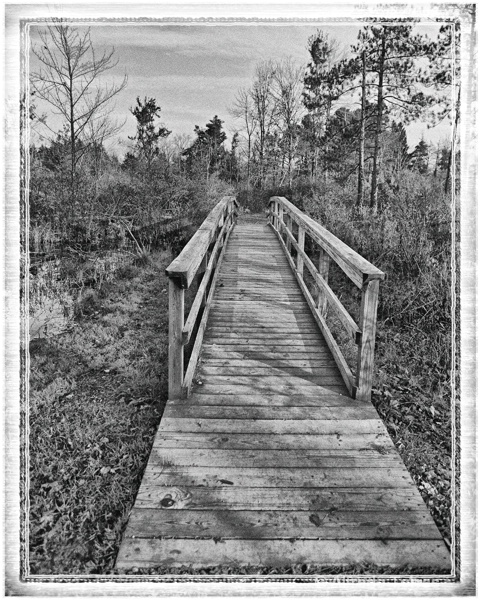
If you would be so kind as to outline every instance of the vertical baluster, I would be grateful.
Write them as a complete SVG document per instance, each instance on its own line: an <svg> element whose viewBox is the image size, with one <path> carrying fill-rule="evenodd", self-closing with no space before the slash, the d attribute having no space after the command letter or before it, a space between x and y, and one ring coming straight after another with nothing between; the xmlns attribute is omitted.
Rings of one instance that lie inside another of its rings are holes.
<svg viewBox="0 0 480 600"><path fill-rule="evenodd" d="M198 274L198 284L197 284L199 287L202 281L208 264L208 251L207 251L199 267ZM205 305L206 301L206 292L202 295L201 305L202 309Z"/></svg>
<svg viewBox="0 0 480 600"><path fill-rule="evenodd" d="M298 242L299 250L297 254L297 261L296 265L297 271L303 279L304 261L302 255L300 251L304 251L305 245L305 231L299 223L298 228Z"/></svg>
<svg viewBox="0 0 480 600"><path fill-rule="evenodd" d="M369 401L371 396L371 392L373 377L374 351L375 345L376 321L379 286L379 280L374 280L366 283L362 289L362 295L360 311L360 319L359 326L361 333L358 349L357 360L357 386L356 399L363 401Z"/></svg>
<svg viewBox="0 0 480 600"><path fill-rule="evenodd" d="M182 332L184 324L184 289L179 286L177 279L171 278L169 281L169 375L168 387L170 399L179 398L182 393L182 387L184 371L184 359L182 337Z"/></svg>
<svg viewBox="0 0 480 600"><path fill-rule="evenodd" d="M284 206L279 203L278 204L278 225L277 229L281 236L283 233L283 227L284 221L283 216L284 212L283 207Z"/></svg>
<svg viewBox="0 0 480 600"><path fill-rule="evenodd" d="M291 234L293 230L292 223L292 218L290 214L286 212L285 217L286 230L290 231ZM286 246L289 253L291 252L291 245L292 247L291 241L287 234L285 234L286 238Z"/></svg>
<svg viewBox="0 0 480 600"><path fill-rule="evenodd" d="M330 261L330 257L324 249L320 247L318 269L320 276L326 281L324 282L328 282L329 271ZM317 306L321 314L325 316L327 305L327 299L322 289L320 287L318 290Z"/></svg>

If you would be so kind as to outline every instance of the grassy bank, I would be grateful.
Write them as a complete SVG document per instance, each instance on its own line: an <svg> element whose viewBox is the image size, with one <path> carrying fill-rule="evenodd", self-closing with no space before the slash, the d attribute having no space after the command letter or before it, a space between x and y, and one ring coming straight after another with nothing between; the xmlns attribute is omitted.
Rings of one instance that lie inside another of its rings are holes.
<svg viewBox="0 0 480 600"><path fill-rule="evenodd" d="M81 573L108 573L113 566L118 544L144 470L154 436L167 398L168 310L167 281L163 271L171 259L170 252L154 253L139 263L120 267L111 279L92 289L75 302L75 317L65 333L32 341L30 359L30 433L29 437L30 477L30 569L32 574Z"/></svg>

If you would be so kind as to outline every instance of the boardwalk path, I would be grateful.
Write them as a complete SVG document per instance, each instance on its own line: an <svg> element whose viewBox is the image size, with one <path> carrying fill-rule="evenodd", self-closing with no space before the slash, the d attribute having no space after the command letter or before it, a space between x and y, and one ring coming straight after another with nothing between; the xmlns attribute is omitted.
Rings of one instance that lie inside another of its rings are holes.
<svg viewBox="0 0 480 600"><path fill-rule="evenodd" d="M408 563L442 570L450 566L450 557L442 539L373 406L352 400L304 299L276 237L264 221L244 217L232 233L223 262L206 333L197 381L190 399L168 402L117 560L117 568L168 566L250 565L281 566L299 563L334 565L362 562L396 566Z"/></svg>

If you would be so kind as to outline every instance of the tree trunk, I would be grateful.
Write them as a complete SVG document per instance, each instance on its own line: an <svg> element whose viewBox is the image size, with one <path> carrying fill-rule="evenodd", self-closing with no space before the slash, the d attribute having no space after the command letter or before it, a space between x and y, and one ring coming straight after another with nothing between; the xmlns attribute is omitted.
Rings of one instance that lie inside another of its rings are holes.
<svg viewBox="0 0 480 600"><path fill-rule="evenodd" d="M364 165L365 143L365 122L366 100L366 65L365 50L362 53L362 74L361 119L360 128L359 151L358 181L357 207L361 207L363 203L364 189Z"/></svg>
<svg viewBox="0 0 480 600"><path fill-rule="evenodd" d="M69 104L69 119L70 141L71 162L70 167L70 198L72 211L74 211L75 199L75 182L76 160L76 150L75 127L75 109L73 93L74 88L73 85L73 73L71 65L70 56L67 56L67 61L69 80L68 98Z"/></svg>
<svg viewBox="0 0 480 600"><path fill-rule="evenodd" d="M384 29L378 66L379 79L378 84L377 115L374 149L372 175L370 206L374 214L377 210L378 206L378 184L379 162L380 138L382 125L383 107L383 85L386 49L386 32Z"/></svg>
<svg viewBox="0 0 480 600"><path fill-rule="evenodd" d="M456 135L458 124L459 117L460 99L461 88L459 87L457 100L457 104L455 112L455 118L453 130L452 135L452 142L449 154L447 170L444 188L445 193L447 193L449 188L451 177L453 158L454 151L456 139Z"/></svg>

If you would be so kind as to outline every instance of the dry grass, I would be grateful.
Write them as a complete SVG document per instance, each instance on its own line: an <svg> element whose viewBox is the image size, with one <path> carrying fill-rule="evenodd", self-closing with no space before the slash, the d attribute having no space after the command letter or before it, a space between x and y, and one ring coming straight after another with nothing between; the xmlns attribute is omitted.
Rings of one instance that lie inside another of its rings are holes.
<svg viewBox="0 0 480 600"><path fill-rule="evenodd" d="M121 535L137 491L167 396L167 325L168 305L167 282L164 271L171 258L167 253L155 253L146 264L121 268L114 279L93 290L89 300L78 313L69 330L59 335L35 341L31 346L29 437L30 481L29 566L31 574L85 573L107 573L112 569Z"/></svg>

